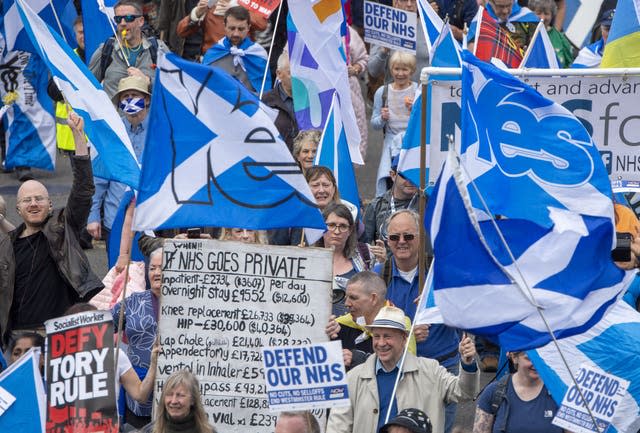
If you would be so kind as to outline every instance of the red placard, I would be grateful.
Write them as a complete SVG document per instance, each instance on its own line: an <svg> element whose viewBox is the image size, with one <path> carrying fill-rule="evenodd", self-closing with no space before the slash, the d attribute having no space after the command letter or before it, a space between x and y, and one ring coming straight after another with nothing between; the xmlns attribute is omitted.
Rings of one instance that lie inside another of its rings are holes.
<svg viewBox="0 0 640 433"><path fill-rule="evenodd" d="M258 13L268 18L279 5L281 0L238 0L238 3L250 11Z"/></svg>

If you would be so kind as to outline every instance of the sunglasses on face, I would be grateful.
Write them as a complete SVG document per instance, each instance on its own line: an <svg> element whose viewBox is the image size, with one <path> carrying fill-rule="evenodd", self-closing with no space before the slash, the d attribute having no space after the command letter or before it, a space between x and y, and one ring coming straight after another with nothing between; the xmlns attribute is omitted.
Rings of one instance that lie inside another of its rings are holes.
<svg viewBox="0 0 640 433"><path fill-rule="evenodd" d="M117 25L118 24L123 20L123 18L126 23L131 23L136 20L136 19L141 17L141 15L138 15L128 14L126 15L118 15L114 16L114 21Z"/></svg>
<svg viewBox="0 0 640 433"><path fill-rule="evenodd" d="M414 240L416 236L415 234L409 233L403 233L401 234L392 234L388 235L388 240L394 242L398 242L402 236L403 239L408 242Z"/></svg>

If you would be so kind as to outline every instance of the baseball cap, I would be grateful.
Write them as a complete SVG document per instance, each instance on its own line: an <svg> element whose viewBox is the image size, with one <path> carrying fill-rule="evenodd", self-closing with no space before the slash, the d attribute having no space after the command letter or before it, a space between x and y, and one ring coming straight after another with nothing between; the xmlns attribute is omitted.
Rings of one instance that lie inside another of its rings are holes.
<svg viewBox="0 0 640 433"><path fill-rule="evenodd" d="M409 408L401 411L392 419L386 424L380 428L379 433L387 433L390 426L399 426L407 428L413 433L432 433L432 427L429 417L421 410L413 408Z"/></svg>

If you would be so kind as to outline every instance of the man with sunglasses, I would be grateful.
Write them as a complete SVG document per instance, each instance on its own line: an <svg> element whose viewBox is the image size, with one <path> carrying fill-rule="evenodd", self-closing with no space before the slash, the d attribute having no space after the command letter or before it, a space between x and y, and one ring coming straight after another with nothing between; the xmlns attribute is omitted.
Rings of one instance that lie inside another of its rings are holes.
<svg viewBox="0 0 640 433"><path fill-rule="evenodd" d="M117 38L112 37L99 46L91 58L89 65L89 69L103 85L105 91L111 99L116 94L118 85L121 79L133 75L143 77L151 84L155 75L155 66L158 51L168 52L168 49L164 43L152 37L146 38L142 31L144 20L140 3L134 0L119 0L114 7L114 20L117 27Z"/></svg>
<svg viewBox="0 0 640 433"><path fill-rule="evenodd" d="M371 243L376 240L385 238L386 232L386 222L389 216L397 210L408 209L418 210L418 199L417 188L412 183L397 172L399 157L395 156L392 160L391 169L389 173L391 179L393 183L391 188L382 195L375 198L370 202L366 209L364 216L365 231L361 240L367 243Z"/></svg>
<svg viewBox="0 0 640 433"><path fill-rule="evenodd" d="M75 154L71 159L73 182L65 208L54 210L47 188L38 181L30 180L23 183L17 193L17 212L24 222L9 233L12 248L8 257L8 265L0 263L0 300L0 331L3 344L13 335L28 331L44 332L43 323L48 319L61 316L68 307L82 299L89 299L104 287L100 280L92 271L88 260L79 244L78 237L86 222L94 189L91 161L89 156L88 145L84 132L82 118L72 112L67 119L75 141Z"/></svg>
<svg viewBox="0 0 640 433"><path fill-rule="evenodd" d="M391 259L387 261L388 264L378 265L374 270L382 275L383 279L387 282L387 299L395 306L402 309L409 318L413 321L416 311L416 302L419 296L419 277L418 272L419 250L419 215L411 209L403 209L395 212L389 216L387 223L387 244L392 253ZM427 327L416 327L415 332L418 356L436 360L452 374L458 375L460 357L458 350L460 339L457 331L453 328L440 324L434 324ZM449 432L455 419L456 403L446 405L445 432Z"/></svg>

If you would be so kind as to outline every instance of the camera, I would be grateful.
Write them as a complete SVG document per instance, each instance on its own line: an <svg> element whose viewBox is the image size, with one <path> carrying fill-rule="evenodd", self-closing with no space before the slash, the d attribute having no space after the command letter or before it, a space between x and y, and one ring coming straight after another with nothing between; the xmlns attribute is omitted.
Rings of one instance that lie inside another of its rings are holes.
<svg viewBox="0 0 640 433"><path fill-rule="evenodd" d="M631 244L633 240L633 236L629 233L623 232L616 232L616 246L614 250L612 250L611 255L613 261L620 262L627 262L631 261Z"/></svg>

